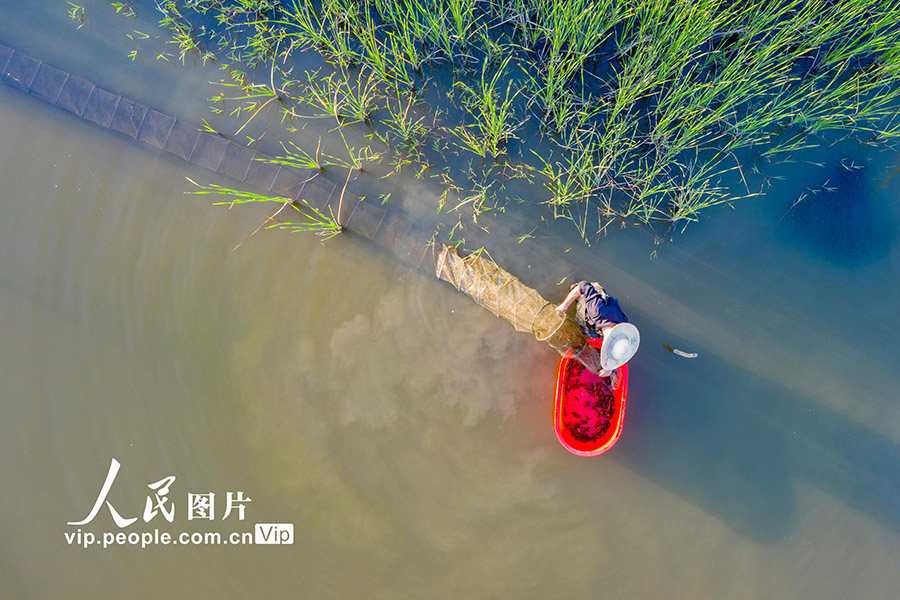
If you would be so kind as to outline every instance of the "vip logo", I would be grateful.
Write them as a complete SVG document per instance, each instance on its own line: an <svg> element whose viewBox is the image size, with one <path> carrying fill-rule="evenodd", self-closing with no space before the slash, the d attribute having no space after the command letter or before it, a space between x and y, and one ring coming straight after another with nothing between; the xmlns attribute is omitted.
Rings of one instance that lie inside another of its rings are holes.
<svg viewBox="0 0 900 600"><path fill-rule="evenodd" d="M294 538L294 525L291 523L259 523L255 525L255 544L293 544Z"/></svg>

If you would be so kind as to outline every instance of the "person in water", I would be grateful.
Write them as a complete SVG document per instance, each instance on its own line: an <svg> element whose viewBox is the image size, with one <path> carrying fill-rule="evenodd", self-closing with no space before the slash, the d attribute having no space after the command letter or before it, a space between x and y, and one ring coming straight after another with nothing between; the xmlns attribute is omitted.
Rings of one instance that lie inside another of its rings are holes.
<svg viewBox="0 0 900 600"><path fill-rule="evenodd" d="M628 319L622 310L617 299L607 294L604 288L597 282L580 281L572 286L564 301L555 308L557 312L564 315L572 303L577 301L575 319L589 337L605 339L601 353L601 377L612 377L615 384L615 370L629 360L636 352L639 342L639 333L633 325L615 327L622 324L628 324Z"/></svg>
<svg viewBox="0 0 900 600"><path fill-rule="evenodd" d="M575 319L589 337L603 337L603 332L620 323L627 323L628 319L622 310L617 299L607 294L604 288L600 284L581 281L572 286L570 292L562 303L556 307L557 312L564 314L570 305L577 300Z"/></svg>

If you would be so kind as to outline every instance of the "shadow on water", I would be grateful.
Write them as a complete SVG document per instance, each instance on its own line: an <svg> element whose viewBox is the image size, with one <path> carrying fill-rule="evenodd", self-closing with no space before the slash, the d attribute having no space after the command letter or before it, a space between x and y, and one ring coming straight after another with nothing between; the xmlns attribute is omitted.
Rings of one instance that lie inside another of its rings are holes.
<svg viewBox="0 0 900 600"><path fill-rule="evenodd" d="M790 208L780 224L790 243L805 247L834 264L846 267L863 266L884 258L890 252L896 232L894 224L886 207L890 205L878 188L872 188L872 179L868 167L854 163L847 158L828 166L821 188L814 188Z"/></svg>
<svg viewBox="0 0 900 600"><path fill-rule="evenodd" d="M660 355L653 365L644 360L633 366L630 395L642 399L629 407L628 435L621 440L616 459L630 468L720 518L741 535L760 543L774 543L792 531L798 518L795 494L799 483L811 485L877 521L900 532L900 505L895 498L900 485L900 447L895 442L821 405L746 370L707 354L687 367L678 359Z"/></svg>

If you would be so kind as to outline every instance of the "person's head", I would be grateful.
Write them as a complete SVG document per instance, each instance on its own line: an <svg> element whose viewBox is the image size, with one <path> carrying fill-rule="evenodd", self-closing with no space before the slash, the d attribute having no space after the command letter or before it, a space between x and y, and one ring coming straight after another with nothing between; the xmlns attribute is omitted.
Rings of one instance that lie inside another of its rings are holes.
<svg viewBox="0 0 900 600"><path fill-rule="evenodd" d="M621 323L609 328L604 328L604 341L600 353L601 367L605 370L612 371L623 365L634 356L639 346L640 336L636 327L629 323Z"/></svg>

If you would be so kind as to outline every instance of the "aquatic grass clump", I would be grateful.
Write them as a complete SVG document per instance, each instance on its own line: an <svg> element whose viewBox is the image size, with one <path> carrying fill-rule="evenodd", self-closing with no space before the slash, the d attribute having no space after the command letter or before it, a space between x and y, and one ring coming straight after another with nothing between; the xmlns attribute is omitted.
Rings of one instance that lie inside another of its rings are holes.
<svg viewBox="0 0 900 600"><path fill-rule="evenodd" d="M323 238L323 242L327 241L341 233L344 229L330 207L327 214L311 205L305 200L301 200L302 207L294 203L289 206L301 215L302 221L288 221L273 223L267 228L275 228L286 229L292 232L311 232Z"/></svg>
<svg viewBox="0 0 900 600"><path fill-rule="evenodd" d="M188 55L195 55L195 65L197 56L204 65L215 58L215 52L208 50L204 50L199 40L205 33L205 29L199 29L195 27L191 20L183 15L176 0L156 1L157 8L164 15L159 24L169 29L173 39L167 43L177 46L178 50L178 59L183 65ZM168 53L160 53L156 59L168 59ZM186 4L190 6L191 2Z"/></svg>
<svg viewBox="0 0 900 600"><path fill-rule="evenodd" d="M70 7L67 13L69 18L79 23L76 29L79 29L84 26L85 22L84 6L76 4L70 1L66 2Z"/></svg>
<svg viewBox="0 0 900 600"><path fill-rule="evenodd" d="M336 236L345 229L330 207L327 214L303 199L296 202L289 198L260 194L243 190L236 190L214 184L202 185L188 178L189 182L201 189L196 191L186 192L192 194L210 194L230 197L229 201L215 202L214 205L227 205L231 207L237 204L268 202L278 203L282 205L277 212L267 218L265 222L252 232L248 238L255 234L261 227L287 229L293 232L312 232L322 237L324 242ZM298 221L277 221L276 218L288 207L293 208L302 218Z"/></svg>
<svg viewBox="0 0 900 600"><path fill-rule="evenodd" d="M505 152L505 144L522 124L514 122L516 116L513 105L519 92L511 93L512 82L508 82L503 98L499 97L497 92L498 82L508 63L508 58L496 71L492 77L488 78L488 64L484 65L479 87L473 89L463 82L455 83L466 93L462 103L475 119L474 125L456 127L448 130L456 138L461 146L483 157L495 157Z"/></svg>
<svg viewBox="0 0 900 600"><path fill-rule="evenodd" d="M317 72L306 72L307 84L300 97L308 104L324 111L314 116L326 116L336 119L338 125L369 122L373 112L384 106L384 98L373 75L361 72L353 77L343 70L336 73L331 73L324 77L319 77Z"/></svg>
<svg viewBox="0 0 900 600"><path fill-rule="evenodd" d="M532 44L536 52L539 66L537 76L528 77L533 100L545 116L552 115L558 110L557 102L571 92L572 82L583 75L583 68L593 53L608 37L615 26L630 10L622 11L616 0L550 0L546 2L534 2Z"/></svg>
<svg viewBox="0 0 900 600"><path fill-rule="evenodd" d="M877 0L713 0L640 2L635 0L293 0L286 2L243 0L168 1L158 3L182 57L209 51L244 65L233 79L233 114L254 117L277 97L283 119L330 118L350 158L346 163L359 170L367 158L389 153L396 172L408 164L439 174L457 208L469 207L477 219L490 195L503 194L504 171L536 174L535 202L545 203L552 218L570 220L585 240L615 224L643 224L668 229L691 222L709 207L730 203L756 192L747 177L816 145L849 135L865 143L888 143L900 136L900 3ZM367 137L385 145L385 150L354 149L343 128L365 128ZM455 165L452 156L458 149L483 158L480 175ZM303 70L301 52L314 52L330 65ZM318 152L314 162L308 154L285 155L284 160L322 166ZM515 140L542 136L548 151Z"/></svg>
<svg viewBox="0 0 900 600"><path fill-rule="evenodd" d="M224 187L216 184L202 185L187 177L188 181L200 189L196 191L185 192L198 195L211 194L228 196L232 197L230 201L215 202L214 205L227 205L231 207L237 204L260 202L274 202L281 203L290 202L291 199L283 197L266 195L244 190L238 190Z"/></svg>

